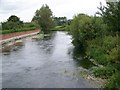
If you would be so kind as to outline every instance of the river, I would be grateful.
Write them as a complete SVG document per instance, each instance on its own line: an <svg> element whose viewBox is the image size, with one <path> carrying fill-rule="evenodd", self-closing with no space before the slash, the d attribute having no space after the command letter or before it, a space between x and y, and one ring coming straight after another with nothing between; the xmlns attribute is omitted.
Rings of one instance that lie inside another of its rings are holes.
<svg viewBox="0 0 120 90"><path fill-rule="evenodd" d="M58 32L53 32L50 34L52 35L41 40L33 40L29 38L24 39L24 46L19 47L16 51L13 51L11 52L7 55L2 54L2 87L5 88L92 88L97 86L93 84L88 82L88 81L80 76L78 69L78 67L82 67L80 63L79 66L76 61L73 57L73 49L74 47L71 42L72 41L72 37L65 32L61 31L56 31Z"/></svg>

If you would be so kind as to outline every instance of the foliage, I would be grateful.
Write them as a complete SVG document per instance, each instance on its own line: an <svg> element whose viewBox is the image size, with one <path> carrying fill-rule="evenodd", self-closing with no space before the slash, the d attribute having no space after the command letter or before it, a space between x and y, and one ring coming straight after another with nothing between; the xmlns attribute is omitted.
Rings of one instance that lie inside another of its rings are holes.
<svg viewBox="0 0 120 90"><path fill-rule="evenodd" d="M2 30L2 23L0 23L0 30Z"/></svg>
<svg viewBox="0 0 120 90"><path fill-rule="evenodd" d="M26 28L32 28L33 27L40 28L39 25L33 22L27 22L23 24L23 27Z"/></svg>
<svg viewBox="0 0 120 90"><path fill-rule="evenodd" d="M10 30L8 29L12 30L10 29L22 28L23 26L23 21L19 21L21 20L16 16L14 15L11 15L8 19L7 21L2 23L2 29L5 30Z"/></svg>
<svg viewBox="0 0 120 90"><path fill-rule="evenodd" d="M65 31L66 30L66 26L57 26L52 29L50 30L55 31Z"/></svg>
<svg viewBox="0 0 120 90"><path fill-rule="evenodd" d="M35 30L36 28L37 27L33 27L29 28L20 28L12 30L2 30L4 31L0 30L0 34L7 34L11 33L20 32L26 31Z"/></svg>
<svg viewBox="0 0 120 90"><path fill-rule="evenodd" d="M113 61L111 62L115 61L114 62L118 61L117 57L118 59L118 45L117 47L118 43L118 37L114 36L115 37L111 36L106 36L102 38L97 38L87 42L88 45L86 53L88 55L95 59L99 64L106 65L107 63ZM99 39L99 43L98 41Z"/></svg>
<svg viewBox="0 0 120 90"><path fill-rule="evenodd" d="M119 90L120 88L120 81L119 76L120 78L120 72L118 70L118 72L113 74L105 85L106 90L107 89L111 89L112 88L114 90Z"/></svg>
<svg viewBox="0 0 120 90"><path fill-rule="evenodd" d="M3 30L7 30L12 29L21 28L23 26L18 22L5 22L3 23L2 24L2 28Z"/></svg>
<svg viewBox="0 0 120 90"><path fill-rule="evenodd" d="M36 10L35 15L32 20L32 22L37 22L35 23L39 24L43 31L45 30L49 30L54 26L53 15L52 17L52 12L48 5L44 5L38 10Z"/></svg>
<svg viewBox="0 0 120 90"><path fill-rule="evenodd" d="M20 22L20 20L17 16L13 15L11 15L8 19L7 21L10 22Z"/></svg>
<svg viewBox="0 0 120 90"><path fill-rule="evenodd" d="M87 47L87 41L90 40L91 40L98 36L101 37L102 37L104 30L105 32L106 25L102 23L104 22L102 21L101 17L91 17L87 15L83 14L78 14L80 15L75 16L70 26L70 33L72 34L73 38L73 44L77 47L82 47L80 46L85 47Z"/></svg>
<svg viewBox="0 0 120 90"><path fill-rule="evenodd" d="M39 28L37 24L33 22L29 22L23 23L24 22L19 20L21 19L17 17L18 16L12 15L7 19L7 21L2 23L1 28L2 26L2 30L0 30L0 34L5 34L17 32L27 31L32 30Z"/></svg>
<svg viewBox="0 0 120 90"><path fill-rule="evenodd" d="M67 18L65 17L54 17L54 20L57 26L62 26L66 24L67 22Z"/></svg>
<svg viewBox="0 0 120 90"><path fill-rule="evenodd" d="M96 77L100 77L104 79L108 79L109 78L113 75L115 71L114 72L115 69L111 66L105 66L107 67L102 67L98 68L100 67L93 69L93 72Z"/></svg>
<svg viewBox="0 0 120 90"><path fill-rule="evenodd" d="M107 2L107 4L108 5L104 6L101 5L99 9L101 11L96 14L100 14L101 15L100 17L94 16L90 16L83 14L79 14L75 16L69 27L71 35L72 35L73 39L73 43L74 45L77 49L79 51L82 49L80 48L84 48L85 54L94 60L98 65L102 65L104 67L99 67L93 70L94 75L98 77L110 79L109 82L110 83L107 83L105 87L110 88L118 88L120 83L118 75L118 73L120 69L120 56L119 52L120 48L119 43L118 45L119 40L120 22L120 1L117 2Z"/></svg>
<svg viewBox="0 0 120 90"><path fill-rule="evenodd" d="M118 32L120 29L120 1L116 2L106 2L107 5L106 6L102 6L102 5L101 3L99 8L98 8L100 11L96 13L99 14L103 17L104 22L109 26L109 31L116 32Z"/></svg>

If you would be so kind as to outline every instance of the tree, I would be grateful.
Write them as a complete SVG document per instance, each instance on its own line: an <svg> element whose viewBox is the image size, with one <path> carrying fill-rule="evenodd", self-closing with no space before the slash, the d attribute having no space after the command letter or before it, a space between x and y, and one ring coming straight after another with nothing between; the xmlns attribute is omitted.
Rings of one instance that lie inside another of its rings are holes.
<svg viewBox="0 0 120 90"><path fill-rule="evenodd" d="M54 17L54 20L58 26L62 26L66 24L67 22L67 18L65 17Z"/></svg>
<svg viewBox="0 0 120 90"><path fill-rule="evenodd" d="M100 7L98 9L101 11L96 13L102 16L105 23L109 26L109 30L115 33L116 32L120 31L120 1L116 2L106 2L107 5L106 6L102 6L101 2L100 5Z"/></svg>
<svg viewBox="0 0 120 90"><path fill-rule="evenodd" d="M9 22L20 22L20 19L16 16L15 15L11 15L7 20Z"/></svg>
<svg viewBox="0 0 120 90"><path fill-rule="evenodd" d="M18 16L12 15L7 19L7 22L3 22L2 25L2 29L5 30L11 29L15 29L23 27L23 21L20 21L20 18L16 17Z"/></svg>
<svg viewBox="0 0 120 90"><path fill-rule="evenodd" d="M42 29L44 32L44 30L48 30L52 28L54 26L53 15L52 17L52 12L48 5L44 5L38 10L36 10L35 15L32 20L34 22L38 23Z"/></svg>
<svg viewBox="0 0 120 90"><path fill-rule="evenodd" d="M80 15L75 16L71 24L71 30L70 30L73 37L74 38L73 43L76 47L86 46L86 40L91 39L94 37L94 31L93 27L94 29L92 22L92 17L87 16L89 15L82 14L78 14Z"/></svg>

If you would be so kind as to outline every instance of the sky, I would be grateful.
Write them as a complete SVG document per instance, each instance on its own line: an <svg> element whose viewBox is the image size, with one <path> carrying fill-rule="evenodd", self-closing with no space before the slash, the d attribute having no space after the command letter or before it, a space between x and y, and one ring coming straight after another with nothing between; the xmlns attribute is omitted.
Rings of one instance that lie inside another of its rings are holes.
<svg viewBox="0 0 120 90"><path fill-rule="evenodd" d="M105 0L0 0L0 22L3 22L7 20L11 15L15 15L19 17L21 21L27 22L31 21L34 15L36 10L42 8L40 7L44 4L47 4L50 8L52 11L54 16L58 17L62 17L64 16L68 18L68 19L72 19L74 15L81 13L84 13L89 15L93 15L99 10L96 8L100 6L100 3L101 1L104 6L105 4Z"/></svg>

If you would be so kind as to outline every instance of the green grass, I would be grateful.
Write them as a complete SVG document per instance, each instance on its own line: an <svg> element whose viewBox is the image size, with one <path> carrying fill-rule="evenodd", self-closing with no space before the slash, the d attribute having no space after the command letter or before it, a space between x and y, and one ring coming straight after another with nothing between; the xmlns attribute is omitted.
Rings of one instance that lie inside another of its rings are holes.
<svg viewBox="0 0 120 90"><path fill-rule="evenodd" d="M105 67L99 67L94 69L93 72L96 77L100 77L104 79L107 79L113 75L115 69L111 66L107 66Z"/></svg>
<svg viewBox="0 0 120 90"><path fill-rule="evenodd" d="M11 33L20 32L26 31L35 30L37 28L35 27L32 27L28 28L22 28L11 30L0 30L0 34L7 34Z"/></svg>
<svg viewBox="0 0 120 90"><path fill-rule="evenodd" d="M57 26L53 28L52 27L51 31L65 31L66 29L66 27L64 26Z"/></svg>

